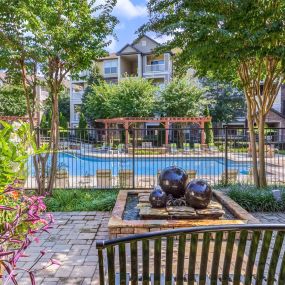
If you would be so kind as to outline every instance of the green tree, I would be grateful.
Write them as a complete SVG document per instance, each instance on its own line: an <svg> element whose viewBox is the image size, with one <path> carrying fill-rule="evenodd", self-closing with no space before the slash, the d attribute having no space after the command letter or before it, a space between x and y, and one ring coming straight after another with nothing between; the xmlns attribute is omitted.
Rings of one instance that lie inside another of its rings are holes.
<svg viewBox="0 0 285 285"><path fill-rule="evenodd" d="M196 86L186 77L182 78L174 78L161 92L157 104L157 109L163 116L184 117L193 117L202 115L205 108L209 101L205 97L205 90Z"/></svg>
<svg viewBox="0 0 285 285"><path fill-rule="evenodd" d="M148 4L151 19L141 30L145 32L149 30L169 36L170 40L160 48L160 52L174 48L180 48L180 52L177 58L178 66L186 69L192 66L200 75L204 76L209 72L217 78L239 84L243 88L247 107L247 115L252 153L254 182L257 187L262 187L266 186L264 126L266 117L270 110L284 80L285 52L284 48L285 38L284 18L285 12L285 0L265 1L259 0L253 1L243 0L215 1L217 0L201 1L171 0L150 0ZM256 140L254 129L255 122L258 127L259 146L257 155ZM260 87L263 81L263 88Z"/></svg>
<svg viewBox="0 0 285 285"><path fill-rule="evenodd" d="M76 132L78 137L83 138L81 139L86 139L87 137L87 125L88 127L87 121L83 113L81 111L80 115L78 127L78 130Z"/></svg>
<svg viewBox="0 0 285 285"><path fill-rule="evenodd" d="M206 137L206 144L210 144L214 143L214 139L212 123L210 120L210 122L206 122L204 125L204 129ZM204 111L204 116L206 117L210 116L210 112L208 107L207 105Z"/></svg>
<svg viewBox="0 0 285 285"><path fill-rule="evenodd" d="M26 103L24 91L21 86L9 85L3 85L0 89L0 113L1 115L10 116L23 116L27 114L26 105Z"/></svg>
<svg viewBox="0 0 285 285"><path fill-rule="evenodd" d="M210 79L202 79L201 81L202 85L206 88L207 92L205 97L213 99L213 103L209 105L210 113L212 117L212 122L219 122L228 123L236 119L237 117L246 116L246 105L243 92L239 89L226 82L217 81Z"/></svg>
<svg viewBox="0 0 285 285"><path fill-rule="evenodd" d="M30 95L37 83L37 72L40 68L50 93L52 105L52 114L49 146L51 151L51 171L47 189L51 193L53 188L57 164L57 155L59 143L59 95L63 81L69 73L76 74L89 68L93 61L105 54L104 48L108 45L107 36L112 33L116 20L110 14L116 1L110 0L106 1L103 5L95 6L94 1L82 0L25 0L21 1L13 0L1 0L0 17L0 36L1 44L0 49L1 61L9 69L18 71L26 94L27 107L32 133L34 129L33 120L36 96L30 101ZM45 167L48 158L48 154L38 156L41 163L40 168L35 161L36 177L38 183L39 193L43 193L45 186ZM41 174L38 173L41 168ZM31 81L33 84L31 89Z"/></svg>
<svg viewBox="0 0 285 285"><path fill-rule="evenodd" d="M104 81L100 81L100 85L94 84L89 87L90 92L86 93L83 100L82 111L87 119L92 122L96 119L103 118L126 117L138 117L151 116L154 110L155 98L157 87L152 85L151 81L141 78L128 77L123 79L117 84L109 84Z"/></svg>

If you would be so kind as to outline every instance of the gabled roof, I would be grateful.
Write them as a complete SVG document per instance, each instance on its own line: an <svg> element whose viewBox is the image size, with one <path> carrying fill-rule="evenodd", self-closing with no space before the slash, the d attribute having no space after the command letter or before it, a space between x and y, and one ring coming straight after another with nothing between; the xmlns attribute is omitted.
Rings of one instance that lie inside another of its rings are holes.
<svg viewBox="0 0 285 285"><path fill-rule="evenodd" d="M134 50L133 51L132 53L141 53L141 51L140 51L136 48L133 46L129 44L126 44L123 48L116 53L118 55L122 54L124 50L128 47L129 47ZM130 53L129 51L128 53Z"/></svg>
<svg viewBox="0 0 285 285"><path fill-rule="evenodd" d="M280 117L284 119L285 119L285 115L273 108L272 108L269 110L276 114Z"/></svg>
<svg viewBox="0 0 285 285"><path fill-rule="evenodd" d="M150 37L144 34L140 36L133 41L132 45L135 44L144 37L148 39L158 45L160 45L160 43L159 43Z"/></svg>

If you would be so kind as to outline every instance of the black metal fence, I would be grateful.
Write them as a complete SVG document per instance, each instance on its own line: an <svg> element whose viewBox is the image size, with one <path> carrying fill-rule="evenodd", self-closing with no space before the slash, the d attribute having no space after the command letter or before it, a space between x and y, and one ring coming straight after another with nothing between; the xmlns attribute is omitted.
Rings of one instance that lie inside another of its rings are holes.
<svg viewBox="0 0 285 285"><path fill-rule="evenodd" d="M55 188L68 188L72 189L85 188L97 188L101 189L120 188L149 188L156 184L160 171L167 166L175 165L181 167L188 173L189 179L198 178L208 179L211 184L243 183L248 184L253 184L251 154L248 130L244 128L225 127L206 130L198 128L179 128L166 129L149 126L145 128L115 129L71 129L60 132L60 141L55 184ZM265 130L266 167L268 184L278 185L285 184L285 128L270 128ZM26 182L26 188L36 188L37 186L32 159L30 159L27 168L28 175ZM37 131L42 144L49 142L49 130L42 129ZM46 168L46 178L50 172L50 158ZM213 140L208 141L212 133ZM256 133L256 140L258 143L258 137Z"/></svg>

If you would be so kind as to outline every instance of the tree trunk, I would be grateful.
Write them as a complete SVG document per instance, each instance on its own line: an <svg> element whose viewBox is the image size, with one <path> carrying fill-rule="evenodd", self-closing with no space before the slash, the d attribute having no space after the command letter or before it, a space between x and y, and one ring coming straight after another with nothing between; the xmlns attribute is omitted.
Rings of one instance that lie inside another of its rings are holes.
<svg viewBox="0 0 285 285"><path fill-rule="evenodd" d="M258 166L257 159L256 139L256 136L254 130L254 119L252 115L251 105L248 101L248 110L247 115L249 132L250 140L250 146L252 158L252 172L255 186L259 188L260 187L259 180Z"/></svg>
<svg viewBox="0 0 285 285"><path fill-rule="evenodd" d="M59 145L59 120L58 99L58 90L57 86L52 86L51 90L52 96L52 111L53 117L52 115L51 134L50 132L51 140L51 168L49 180L47 190L50 196L51 194L52 196L52 191L54 186L56 173L57 169L57 160L58 154L57 156Z"/></svg>
<svg viewBox="0 0 285 285"><path fill-rule="evenodd" d="M266 177L265 158L265 134L264 130L265 124L265 119L263 115L261 114L260 113L259 120L258 128L259 138L259 186L262 187L266 187L267 185Z"/></svg>

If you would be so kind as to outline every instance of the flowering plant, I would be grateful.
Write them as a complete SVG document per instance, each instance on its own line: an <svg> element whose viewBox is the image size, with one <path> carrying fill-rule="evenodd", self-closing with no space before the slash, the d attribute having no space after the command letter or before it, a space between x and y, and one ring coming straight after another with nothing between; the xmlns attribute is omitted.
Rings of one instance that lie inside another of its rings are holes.
<svg viewBox="0 0 285 285"><path fill-rule="evenodd" d="M34 264L28 268L18 268L17 263L21 258L26 256L25 251L33 241L37 241L40 235L44 232L48 232L53 222L52 216L45 213L46 207L43 201L44 197L29 195L24 191L25 170L27 162L29 156L39 151L35 148L28 124L21 124L18 128L10 125L4 122L0 122L2 126L0 130L0 269L0 278L4 277L4 284L8 284L11 280L15 284L17 284L16 277L19 271L24 271L28 273L31 280L31 284L35 284L34 274L36 270L34 269L36 264L46 252L40 251L39 255ZM49 266L57 261L51 259Z"/></svg>

